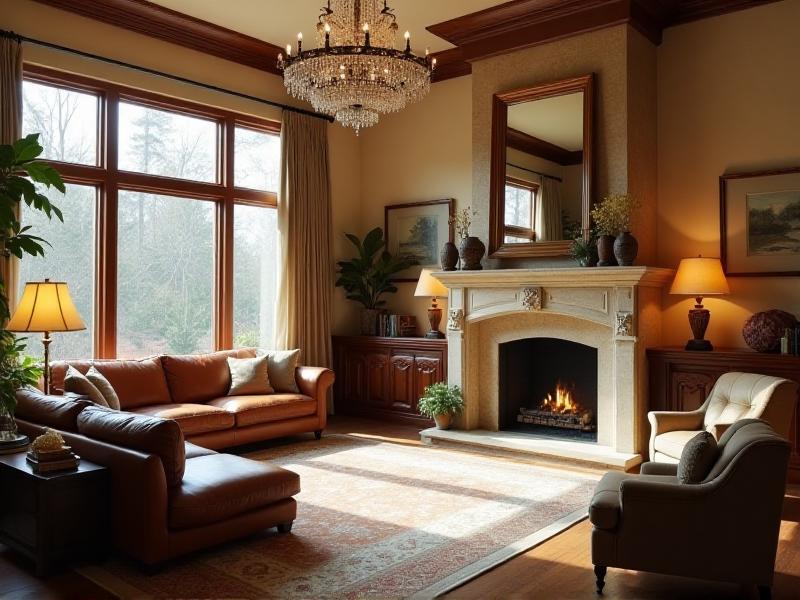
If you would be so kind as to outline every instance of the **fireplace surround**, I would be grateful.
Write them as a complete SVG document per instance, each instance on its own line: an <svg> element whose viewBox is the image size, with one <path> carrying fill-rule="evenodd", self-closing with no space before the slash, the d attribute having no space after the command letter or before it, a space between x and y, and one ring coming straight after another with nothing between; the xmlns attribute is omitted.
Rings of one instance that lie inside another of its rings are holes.
<svg viewBox="0 0 800 600"><path fill-rule="evenodd" d="M647 447L647 384L645 348L661 344L661 290L674 276L673 270L647 267L609 267L605 268L559 268L440 272L434 274L449 290L447 334L448 342L448 382L462 387L466 408L452 431L424 430L422 441L476 444L544 455L551 458L585 461L620 468L629 468L639 463ZM592 349L596 354L596 445L565 439L543 439L514 431L502 431L501 398L501 348L518 340L560 340Z"/></svg>

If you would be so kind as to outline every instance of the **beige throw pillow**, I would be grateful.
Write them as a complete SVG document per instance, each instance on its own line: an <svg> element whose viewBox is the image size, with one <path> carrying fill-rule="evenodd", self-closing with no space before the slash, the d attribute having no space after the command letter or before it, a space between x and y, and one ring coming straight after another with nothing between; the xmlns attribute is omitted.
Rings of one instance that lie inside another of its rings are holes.
<svg viewBox="0 0 800 600"><path fill-rule="evenodd" d="M266 356L252 358L240 358L228 357L227 362L231 378L231 383L228 396L273 394L274 390L270 384L267 360Z"/></svg>
<svg viewBox="0 0 800 600"><path fill-rule="evenodd" d="M269 378L272 386L277 392L288 393L299 393L299 389L296 382L295 375L295 371L298 365L300 356L300 349L295 350L277 351L268 351L260 350L259 355L266 356L268 363Z"/></svg>
<svg viewBox="0 0 800 600"><path fill-rule="evenodd" d="M69 364L64 380L64 393L75 393L87 397L95 404L105 407L109 406L104 396L92 382L82 373L74 367Z"/></svg>
<svg viewBox="0 0 800 600"><path fill-rule="evenodd" d="M108 407L114 410L120 410L121 408L120 401L118 396L110 382L92 365L86 375L87 379L96 387L103 396L106 402Z"/></svg>

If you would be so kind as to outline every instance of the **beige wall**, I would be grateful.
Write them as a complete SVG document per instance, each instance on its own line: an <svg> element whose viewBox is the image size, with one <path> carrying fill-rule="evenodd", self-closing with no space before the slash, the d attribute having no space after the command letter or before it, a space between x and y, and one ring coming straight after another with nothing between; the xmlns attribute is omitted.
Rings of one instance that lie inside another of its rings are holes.
<svg viewBox="0 0 800 600"><path fill-rule="evenodd" d="M719 174L800 165L800 79L797 75L800 58L800 37L796 28L800 20L800 0L783 1L666 30L658 55L658 258L662 266L676 266L680 258L694 255L719 256ZM753 312L775 307L800 314L800 287L797 278L729 278L732 294L724 299L709 299L706 304L713 314L707 336L718 346L744 346L740 328ZM693 301L665 295L665 343L681 344L690 336L686 314Z"/></svg>
<svg viewBox="0 0 800 600"><path fill-rule="evenodd" d="M98 22L27 0L5 0L0 15L0 27L30 37L112 58L255 96L290 104L302 105L288 97L280 77ZM277 108L103 63L24 43L24 59L29 62L152 91L172 96L270 119L280 120L280 112ZM358 140L353 133L335 125L329 127L335 243L334 252L336 257L347 256L341 233L357 217L359 210L359 181ZM337 289L334 301L333 327L335 332L346 332L355 318L354 309Z"/></svg>

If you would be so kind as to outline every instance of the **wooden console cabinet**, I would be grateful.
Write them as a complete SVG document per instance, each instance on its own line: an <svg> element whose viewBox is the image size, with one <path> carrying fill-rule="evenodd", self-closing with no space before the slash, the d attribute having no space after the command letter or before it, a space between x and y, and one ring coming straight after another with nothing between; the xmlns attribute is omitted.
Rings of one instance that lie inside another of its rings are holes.
<svg viewBox="0 0 800 600"><path fill-rule="evenodd" d="M425 387L447 379L447 340L431 340L423 338L393 338L366 336L335 336L333 340L334 362L337 376L334 386L334 404L336 413L408 422L424 426L430 426L433 421L419 415L417 411L417 402Z"/></svg>
<svg viewBox="0 0 800 600"><path fill-rule="evenodd" d="M649 366L650 399L649 410L691 411L698 408L705 400L717 379L724 373L733 371L748 372L781 377L800 382L800 357L794 356L758 353L746 350L717 350L710 352L692 352L677 348L652 348L647 350ZM790 482L800 482L800 410L796 410L793 418L790 439L792 446L789 475Z"/></svg>

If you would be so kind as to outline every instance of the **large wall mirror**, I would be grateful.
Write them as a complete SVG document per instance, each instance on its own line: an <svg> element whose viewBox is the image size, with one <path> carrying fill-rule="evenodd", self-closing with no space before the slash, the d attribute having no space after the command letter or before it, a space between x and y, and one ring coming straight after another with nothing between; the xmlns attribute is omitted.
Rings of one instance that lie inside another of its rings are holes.
<svg viewBox="0 0 800 600"><path fill-rule="evenodd" d="M593 74L494 95L493 114L489 253L492 258L524 258L568 255L571 240L587 233L591 205Z"/></svg>

